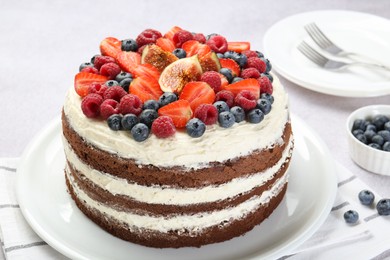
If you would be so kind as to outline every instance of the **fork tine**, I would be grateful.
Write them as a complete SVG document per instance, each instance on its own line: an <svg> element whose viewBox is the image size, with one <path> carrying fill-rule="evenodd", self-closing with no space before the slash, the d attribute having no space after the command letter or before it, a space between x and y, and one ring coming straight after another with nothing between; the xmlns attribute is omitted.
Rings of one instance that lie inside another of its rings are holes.
<svg viewBox="0 0 390 260"><path fill-rule="evenodd" d="M323 32L313 21L312 25L313 29L324 41L328 46L335 45Z"/></svg>
<svg viewBox="0 0 390 260"><path fill-rule="evenodd" d="M318 34L314 29L312 26L313 23L311 23L304 26L304 27L307 32L311 38L315 41L316 44L322 48L326 48L327 46L323 41Z"/></svg>
<svg viewBox="0 0 390 260"><path fill-rule="evenodd" d="M318 65L323 66L328 62L328 59L319 53L315 50L309 45L305 42L304 41L298 45L298 48L305 56Z"/></svg>

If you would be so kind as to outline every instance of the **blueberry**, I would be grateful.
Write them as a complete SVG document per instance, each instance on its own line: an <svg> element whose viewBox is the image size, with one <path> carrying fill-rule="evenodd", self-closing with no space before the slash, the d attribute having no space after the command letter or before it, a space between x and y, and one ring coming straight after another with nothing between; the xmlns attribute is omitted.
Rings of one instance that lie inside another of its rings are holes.
<svg viewBox="0 0 390 260"><path fill-rule="evenodd" d="M384 128L382 129L390 131L390 121L389 121L384 124Z"/></svg>
<svg viewBox="0 0 390 260"><path fill-rule="evenodd" d="M79 71L80 71L85 68L88 67L92 67L95 65L93 63L89 62L86 62L82 63L79 67Z"/></svg>
<svg viewBox="0 0 390 260"><path fill-rule="evenodd" d="M274 98L271 94L267 93L262 93L260 96L261 99L268 99L266 100L270 101L271 104L273 104L274 100Z"/></svg>
<svg viewBox="0 0 390 260"><path fill-rule="evenodd" d="M148 100L144 102L143 106L143 110L148 109L152 109L157 111L158 110L160 106L158 101L154 100Z"/></svg>
<svg viewBox="0 0 390 260"><path fill-rule="evenodd" d="M368 142L366 136L363 134L357 134L355 137L361 142L365 144L369 143Z"/></svg>
<svg viewBox="0 0 390 260"><path fill-rule="evenodd" d="M372 122L376 127L379 131L379 129L383 129L386 122L390 121L390 120L387 116L383 115L378 115L373 118Z"/></svg>
<svg viewBox="0 0 390 260"><path fill-rule="evenodd" d="M250 123L254 123L256 124L261 122L264 118L264 114L260 109L256 108L251 110L250 110L247 115L247 118Z"/></svg>
<svg viewBox="0 0 390 260"><path fill-rule="evenodd" d="M127 114L123 116L121 120L122 128L125 130L131 130L138 122L139 124L139 120L137 116L133 114Z"/></svg>
<svg viewBox="0 0 390 260"><path fill-rule="evenodd" d="M256 108L260 109L264 114L265 115L267 115L271 110L272 106L269 100L265 99L258 99L257 102Z"/></svg>
<svg viewBox="0 0 390 260"><path fill-rule="evenodd" d="M370 205L374 202L375 196L371 191L367 190L363 190L359 192L358 197L360 201L363 205Z"/></svg>
<svg viewBox="0 0 390 260"><path fill-rule="evenodd" d="M364 131L365 129L364 121L365 123L365 121L361 119L358 119L354 120L352 128L352 132L354 130L360 129Z"/></svg>
<svg viewBox="0 0 390 260"><path fill-rule="evenodd" d="M259 51L255 51L257 55L259 58L263 58L264 56L264 54L263 53Z"/></svg>
<svg viewBox="0 0 390 260"><path fill-rule="evenodd" d="M115 80L109 80L105 82L104 85L106 85L108 87L118 86L120 84Z"/></svg>
<svg viewBox="0 0 390 260"><path fill-rule="evenodd" d="M158 114L156 110L150 109L144 109L139 116L139 121L144 124L150 128L153 122L158 116Z"/></svg>
<svg viewBox="0 0 390 260"><path fill-rule="evenodd" d="M132 74L131 74L127 72L122 72L118 74L115 79L117 82L121 82L124 79L129 78L133 78Z"/></svg>
<svg viewBox="0 0 390 260"><path fill-rule="evenodd" d="M220 113L219 113L218 117L218 121L221 127L226 128L228 128L232 126L235 122L235 118L233 113L228 111L224 111Z"/></svg>
<svg viewBox="0 0 390 260"><path fill-rule="evenodd" d="M383 199L379 200L376 206L376 210L377 209L379 215L390 215L390 199Z"/></svg>
<svg viewBox="0 0 390 260"><path fill-rule="evenodd" d="M186 57L186 55L187 55L185 50L181 48L178 48L172 51L174 52L172 52L177 58L181 59Z"/></svg>
<svg viewBox="0 0 390 260"><path fill-rule="evenodd" d="M245 120L245 112L242 107L237 106L235 106L231 108L230 111L234 116L235 118L235 122L239 123L240 122Z"/></svg>
<svg viewBox="0 0 390 260"><path fill-rule="evenodd" d="M147 139L150 131L146 124L141 123L137 123L131 130L131 133L135 141L141 142Z"/></svg>
<svg viewBox="0 0 390 260"><path fill-rule="evenodd" d="M383 137L381 135L377 134L373 136L371 140L372 143L375 143L379 145L380 146L382 146L383 145L385 141Z"/></svg>
<svg viewBox="0 0 390 260"><path fill-rule="evenodd" d="M177 101L177 95L172 92L167 92L163 93L160 97L158 102L159 102L160 107L167 105L172 102Z"/></svg>
<svg viewBox="0 0 390 260"><path fill-rule="evenodd" d="M268 73L262 73L261 76L265 76L268 77L268 78L272 84L273 80L274 80L272 75Z"/></svg>
<svg viewBox="0 0 390 260"><path fill-rule="evenodd" d="M265 73L269 73L271 71L272 67L272 66L269 60L263 57L264 58L260 58L265 62L266 66L266 68Z"/></svg>
<svg viewBox="0 0 390 260"><path fill-rule="evenodd" d="M121 50L124 51L131 51L136 52L138 50L138 46L136 41L133 39L126 39L121 41Z"/></svg>
<svg viewBox="0 0 390 260"><path fill-rule="evenodd" d="M220 35L216 33L212 33L208 35L206 35L206 40L208 40L214 36Z"/></svg>
<svg viewBox="0 0 390 260"><path fill-rule="evenodd" d="M382 150L388 152L390 152L390 141L387 142L386 141L382 147Z"/></svg>
<svg viewBox="0 0 390 260"><path fill-rule="evenodd" d="M192 137L196 138L202 136L204 133L206 129L206 127L204 123L200 120L198 118L194 118L190 120L189 120L186 125L186 130L188 134Z"/></svg>
<svg viewBox="0 0 390 260"><path fill-rule="evenodd" d="M385 142L390 141L390 131L388 130L380 130L379 132L378 130L378 135L382 136Z"/></svg>
<svg viewBox="0 0 390 260"><path fill-rule="evenodd" d="M219 70L219 74L220 73L225 76L229 83L231 83L233 79L233 75L231 70L227 68L222 68Z"/></svg>
<svg viewBox="0 0 390 260"><path fill-rule="evenodd" d="M369 143L368 146L375 149L379 150L383 150L382 149L380 145L376 143Z"/></svg>
<svg viewBox="0 0 390 260"><path fill-rule="evenodd" d="M225 58L224 54L220 53L217 53L218 60L219 59Z"/></svg>
<svg viewBox="0 0 390 260"><path fill-rule="evenodd" d="M231 83L239 82L240 81L244 79L240 77L239 77L234 77Z"/></svg>
<svg viewBox="0 0 390 260"><path fill-rule="evenodd" d="M373 136L376 135L376 132L372 130L368 129L370 130L366 130L364 133L365 138L366 137L367 142L371 142ZM358 131L360 130L356 130L354 131Z"/></svg>
<svg viewBox="0 0 390 260"><path fill-rule="evenodd" d="M237 52L233 51L226 51L224 54L224 58L232 59L237 62L237 61L240 57L240 56Z"/></svg>
<svg viewBox="0 0 390 260"><path fill-rule="evenodd" d="M359 214L354 210L349 210L344 213L344 218L346 222L347 223L351 224L355 224L358 220L359 218Z"/></svg>
<svg viewBox="0 0 390 260"><path fill-rule="evenodd" d="M91 58L91 63L94 64L95 58L102 55L98 54L97 54L95 55Z"/></svg>
<svg viewBox="0 0 390 260"><path fill-rule="evenodd" d="M360 134L364 134L364 131L361 129L355 129L357 130L353 130L352 133L355 137Z"/></svg>
<svg viewBox="0 0 390 260"><path fill-rule="evenodd" d="M377 131L377 130L376 126L369 122L365 127L366 132L367 130L371 130L375 132Z"/></svg>
<svg viewBox="0 0 390 260"><path fill-rule="evenodd" d="M119 86L120 86L127 92L129 92L129 88L131 83L133 80L132 78L127 78L123 79L123 80L119 82Z"/></svg>
<svg viewBox="0 0 390 260"><path fill-rule="evenodd" d="M114 114L107 118L107 123L110 129L116 131L118 131L122 129L121 121L122 119L122 115L118 114Z"/></svg>
<svg viewBox="0 0 390 260"><path fill-rule="evenodd" d="M218 101L213 104L215 108L216 106L218 113L229 111L229 107L225 101Z"/></svg>

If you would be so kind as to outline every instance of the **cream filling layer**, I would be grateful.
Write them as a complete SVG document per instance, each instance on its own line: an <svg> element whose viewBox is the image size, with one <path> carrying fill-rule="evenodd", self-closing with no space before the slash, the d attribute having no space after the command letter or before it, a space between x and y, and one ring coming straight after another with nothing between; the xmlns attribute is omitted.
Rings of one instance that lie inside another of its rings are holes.
<svg viewBox="0 0 390 260"><path fill-rule="evenodd" d="M88 207L101 213L121 223L125 223L132 232L141 229L146 229L166 233L172 230L186 230L197 233L206 228L217 225L221 225L243 218L248 214L254 211L263 205L267 204L271 199L279 194L288 179L288 174L286 174L277 180L271 189L264 192L259 196L255 196L234 207L231 207L218 211L207 212L190 215L177 215L169 217L158 217L146 215L140 215L116 210L92 199L83 191L78 186L72 177L69 173L69 169L67 167L66 172L67 176L74 191L79 200Z"/></svg>
<svg viewBox="0 0 390 260"><path fill-rule="evenodd" d="M77 156L66 141L64 139L64 148L67 159L74 168L83 174L86 178L99 187L110 192L114 195L123 195L140 202L152 204L181 205L185 205L203 203L207 203L232 198L241 193L245 193L250 191L254 188L262 185L272 178L279 170L282 165L291 157L292 149L292 139L288 144L283 152L281 159L274 165L266 170L252 175L248 177L236 178L227 183L219 185L212 185L201 188L178 189L167 186L152 186L148 187L134 183L130 183L122 179L103 172L98 171L83 163Z"/></svg>
<svg viewBox="0 0 390 260"><path fill-rule="evenodd" d="M64 104L64 112L72 128L87 142L100 149L112 154L116 154L121 157L133 159L140 167L151 164L158 167L165 167L182 166L189 170L207 167L210 162L224 162L230 159L248 155L254 151L270 148L276 143L281 145L284 126L289 121L288 102L288 97L279 81L275 75L273 85L274 89L273 94L275 100L270 113L266 115L263 121L258 124L251 124L247 122L236 123L231 127L226 129L215 124L207 127L205 134L199 138L192 138L185 131L179 130L173 137L162 139L151 134L148 139L142 142L135 142L128 131L111 131L104 120L87 119L81 110L81 99L77 94L73 87L68 90Z"/></svg>

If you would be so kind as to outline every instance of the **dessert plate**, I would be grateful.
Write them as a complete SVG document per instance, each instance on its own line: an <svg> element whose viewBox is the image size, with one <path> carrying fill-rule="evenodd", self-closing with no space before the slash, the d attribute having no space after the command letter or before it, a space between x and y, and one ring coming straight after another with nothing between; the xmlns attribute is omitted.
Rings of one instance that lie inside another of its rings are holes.
<svg viewBox="0 0 390 260"><path fill-rule="evenodd" d="M370 97L390 94L390 73L383 70L372 70L359 66L355 66L343 71L330 71L319 67L310 61L298 51L297 46L303 39L318 50L321 50L311 39L303 27L308 23L315 22L331 40L342 48L349 51L363 54L369 58L390 66L390 20L369 14L350 11L332 11L317 11L298 14L286 18L278 22L268 29L264 37L264 51L271 62L275 71L287 79L303 87L319 92L332 95L350 97Z"/></svg>
<svg viewBox="0 0 390 260"><path fill-rule="evenodd" d="M130 256L135 259L215 259L274 258L287 254L311 236L327 218L333 204L337 189L337 180L335 174L335 166L327 148L321 139L298 117L293 115L292 119L295 136L295 148L289 172L291 176L286 196L272 215L264 222L243 236L221 243L204 246L200 248L163 249L149 248L124 241L113 236L101 229L82 214L77 207L66 190L63 170L65 162L61 140L61 123L59 119L53 121L37 135L26 149L23 155L17 172L18 176L16 190L20 207L25 218L35 232L52 247L72 259L126 259Z"/></svg>

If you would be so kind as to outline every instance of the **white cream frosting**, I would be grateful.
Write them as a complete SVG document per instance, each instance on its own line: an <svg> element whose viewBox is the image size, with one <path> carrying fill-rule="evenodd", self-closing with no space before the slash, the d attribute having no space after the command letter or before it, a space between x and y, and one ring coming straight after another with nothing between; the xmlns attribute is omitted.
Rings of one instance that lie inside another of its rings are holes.
<svg viewBox="0 0 390 260"><path fill-rule="evenodd" d="M266 170L247 177L236 178L229 182L217 186L212 185L201 188L192 188L184 189L174 188L167 186L162 187L157 185L149 187L133 183L129 183L125 180L100 171L96 170L85 164L80 160L64 139L64 148L66 156L72 167L82 173L86 178L99 187L110 192L114 195L123 195L140 202L154 204L179 205L186 205L213 202L230 198L233 198L239 194L243 194L250 191L256 187L261 186L273 177L284 163L291 157L292 139L285 149L280 160L274 165Z"/></svg>
<svg viewBox="0 0 390 260"><path fill-rule="evenodd" d="M111 131L104 120L87 119L80 109L82 99L78 96L73 87L68 91L64 105L64 112L67 117L72 128L85 140L100 149L127 158L133 159L137 164L144 165L152 164L158 167L164 167L183 166L189 169L196 169L207 167L210 162L223 162L230 159L248 155L256 150L260 150L271 147L276 143L280 144L283 142L282 137L284 126L289 119L288 104L288 97L276 76L273 83L274 90L273 94L275 101L272 106L271 111L260 124L251 124L247 122L236 123L231 127L226 129L221 127L216 124L207 127L205 134L199 138L193 138L183 131L177 131L175 135L169 138L161 139L152 134L144 142L135 142L128 131Z"/></svg>
<svg viewBox="0 0 390 260"><path fill-rule="evenodd" d="M127 225L131 231L142 229L146 229L166 233L171 230L181 230L185 229L197 233L208 227L222 224L226 222L229 223L233 220L240 219L257 209L262 205L267 204L271 199L279 194L288 179L288 174L277 180L271 189L263 192L260 196L255 196L234 207L226 208L218 211L206 212L188 215L175 215L168 217L160 217L145 215L140 215L116 210L111 207L107 206L92 199L77 186L67 168L66 173L77 197L88 207L98 211L98 212Z"/></svg>

